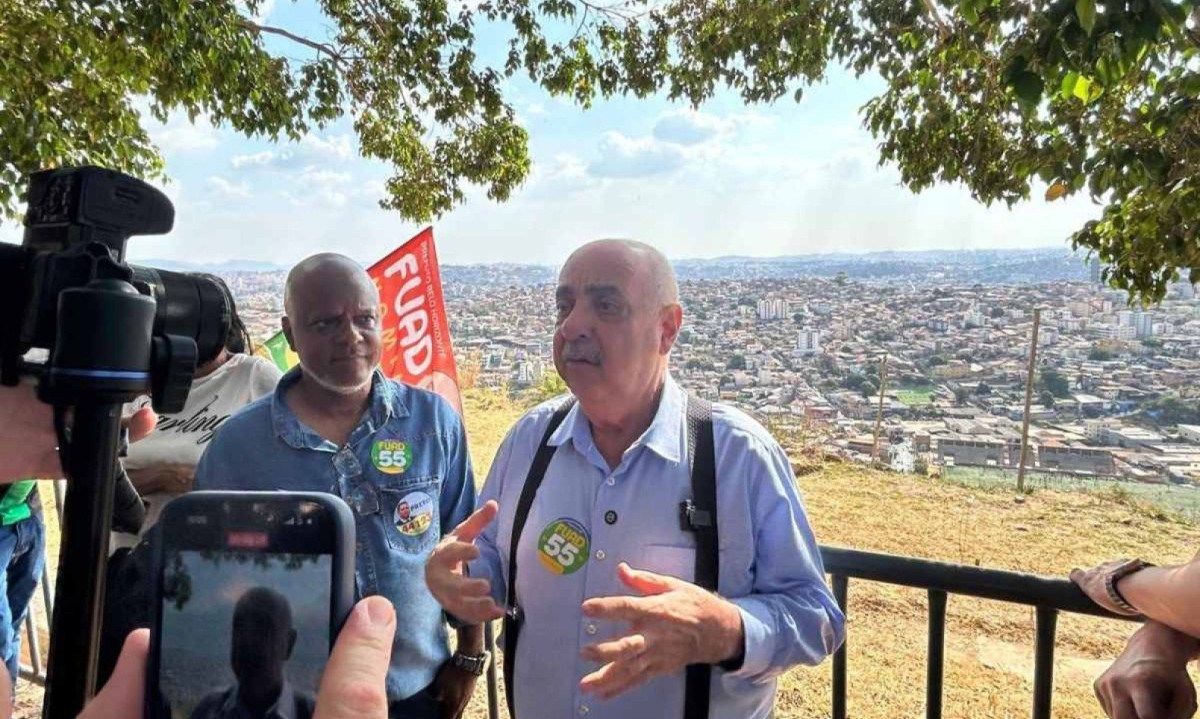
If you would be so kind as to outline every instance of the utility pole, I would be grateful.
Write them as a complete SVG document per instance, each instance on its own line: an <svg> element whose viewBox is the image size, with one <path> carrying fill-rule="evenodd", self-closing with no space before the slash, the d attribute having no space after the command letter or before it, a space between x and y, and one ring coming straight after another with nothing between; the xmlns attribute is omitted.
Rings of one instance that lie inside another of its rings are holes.
<svg viewBox="0 0 1200 719"><path fill-rule="evenodd" d="M1027 372L1027 377L1021 438L1021 445L1017 483L1018 493L1024 493L1024 478L1027 461L1028 449L1028 434L1030 421L1031 403L1035 376L1037 348L1040 324L1040 308L1034 308L1033 313L1033 322Z"/></svg>
<svg viewBox="0 0 1200 719"><path fill-rule="evenodd" d="M887 376L887 366L888 356L885 352L881 357L880 380L877 415L874 432L873 453L873 458L875 462L880 462L880 434L883 415Z"/></svg>

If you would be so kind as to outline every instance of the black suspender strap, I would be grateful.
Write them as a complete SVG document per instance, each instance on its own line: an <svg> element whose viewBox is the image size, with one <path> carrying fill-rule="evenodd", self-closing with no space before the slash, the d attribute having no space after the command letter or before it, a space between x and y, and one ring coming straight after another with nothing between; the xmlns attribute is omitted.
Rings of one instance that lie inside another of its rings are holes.
<svg viewBox="0 0 1200 719"><path fill-rule="evenodd" d="M518 544L534 498L557 448L549 445L550 438L561 424L575 403L575 398L571 397L554 412L542 438L539 447L525 479L514 517L510 545L507 579L508 611L503 622L503 639L504 661L503 672L509 716L515 716L514 689L514 672L517 642L524 617L516 597Z"/></svg>
<svg viewBox="0 0 1200 719"><path fill-rule="evenodd" d="M688 451L693 499L683 504L683 520L685 528L695 532L696 544L694 582L699 587L715 592L718 588L719 564L714 438L711 403L689 395L687 402ZM707 719L709 712L712 666L708 664L694 664L686 667L685 686L684 719Z"/></svg>

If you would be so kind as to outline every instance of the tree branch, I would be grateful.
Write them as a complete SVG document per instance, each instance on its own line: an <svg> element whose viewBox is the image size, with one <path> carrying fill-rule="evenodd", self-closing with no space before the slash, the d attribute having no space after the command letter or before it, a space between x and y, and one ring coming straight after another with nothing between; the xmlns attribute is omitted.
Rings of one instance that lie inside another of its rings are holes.
<svg viewBox="0 0 1200 719"><path fill-rule="evenodd" d="M940 39L944 41L950 32L950 29L939 13L933 0L923 0L923 4L926 11L937 27Z"/></svg>
<svg viewBox="0 0 1200 719"><path fill-rule="evenodd" d="M241 26L258 34L271 34L278 35L327 55L339 64L344 58L335 48L327 44L317 42L294 34L281 28L261 25L243 18L240 22Z"/></svg>

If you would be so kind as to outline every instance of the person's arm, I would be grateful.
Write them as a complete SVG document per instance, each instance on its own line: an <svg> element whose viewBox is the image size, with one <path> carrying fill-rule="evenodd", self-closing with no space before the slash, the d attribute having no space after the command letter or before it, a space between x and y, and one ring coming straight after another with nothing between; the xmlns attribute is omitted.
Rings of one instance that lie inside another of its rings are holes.
<svg viewBox="0 0 1200 719"><path fill-rule="evenodd" d="M498 535L499 521L492 521L486 525L473 544L479 551L479 557L464 565L464 572L471 577L485 579L490 583L490 595L497 605L506 608L508 594L506 569L508 562L507 556L508 548L500 546ZM477 506L482 507L489 501L500 502L506 476L517 452L517 445L521 440L522 428L528 420L521 420L509 433L498 448L477 501ZM528 449L531 460L536 447ZM513 497L514 508L517 499Z"/></svg>
<svg viewBox="0 0 1200 719"><path fill-rule="evenodd" d="M745 477L751 488L751 507L755 536L755 580L750 596L731 599L742 614L745 640L744 660L734 674L740 678L761 679L776 675L797 664L816 665L833 652L843 642L845 619L826 583L820 552L806 515L787 456L777 444L764 445L752 441L745 451L749 454Z"/></svg>
<svg viewBox="0 0 1200 719"><path fill-rule="evenodd" d="M503 555L497 546L496 533L498 506L494 499L499 496L521 423L517 424L501 444L481 493L478 509L466 520L447 532L427 560L425 578L429 590L457 626L499 618L506 598Z"/></svg>
<svg viewBox="0 0 1200 719"><path fill-rule="evenodd" d="M0 387L0 416L3 420L4 431L0 433L0 485L27 479L48 479L61 478L64 473L60 462L54 425L54 408L38 400L34 385L23 382L14 387ZM130 429L130 442L139 441L153 430L157 415L146 406L121 422Z"/></svg>
<svg viewBox="0 0 1200 719"><path fill-rule="evenodd" d="M128 476L140 495L144 495L164 492L171 493L183 493L191 490L194 483L196 469L193 465L183 464L166 464L126 470Z"/></svg>
<svg viewBox="0 0 1200 719"><path fill-rule="evenodd" d="M1200 606L1200 553L1189 562L1178 566L1146 567L1122 576L1123 571L1128 571L1126 560L1109 561L1087 570L1073 569L1069 577L1097 604L1115 613L1130 615L1138 614L1191 636L1200 638L1200 614L1196 608ZM1110 594L1109 587L1110 582L1123 602L1132 607L1134 611L1120 605Z"/></svg>
<svg viewBox="0 0 1200 719"><path fill-rule="evenodd" d="M53 406L39 401L33 385L23 382L14 387L0 387L0 417L4 418L4 431L0 433L0 485L30 478L60 478L63 472L59 459L54 423Z"/></svg>
<svg viewBox="0 0 1200 719"><path fill-rule="evenodd" d="M1116 587L1125 600L1135 607L1145 616L1196 638L1200 638L1200 555L1187 564L1170 567L1149 567L1118 580Z"/></svg>

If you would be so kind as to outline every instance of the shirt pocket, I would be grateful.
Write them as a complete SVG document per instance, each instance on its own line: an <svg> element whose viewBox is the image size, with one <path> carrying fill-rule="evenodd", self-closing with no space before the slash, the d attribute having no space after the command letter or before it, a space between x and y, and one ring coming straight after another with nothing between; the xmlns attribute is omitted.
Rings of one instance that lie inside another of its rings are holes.
<svg viewBox="0 0 1200 719"><path fill-rule="evenodd" d="M693 546L655 545L645 545L642 549L640 557L640 564L635 563L633 567L672 577L688 582L693 582L695 573L695 555L697 549Z"/></svg>
<svg viewBox="0 0 1200 719"><path fill-rule="evenodd" d="M437 475L406 477L403 481L392 482L379 487L380 504L379 521L384 523L384 533L391 548L405 553L418 554L430 549L440 537L440 501L441 477Z"/></svg>

